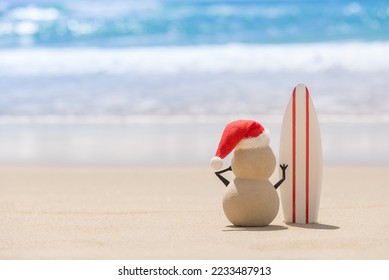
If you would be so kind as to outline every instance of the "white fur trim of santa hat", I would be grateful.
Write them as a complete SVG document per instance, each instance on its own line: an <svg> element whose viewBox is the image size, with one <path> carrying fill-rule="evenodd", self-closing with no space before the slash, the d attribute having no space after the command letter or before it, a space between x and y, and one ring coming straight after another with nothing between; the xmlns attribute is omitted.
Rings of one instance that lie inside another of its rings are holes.
<svg viewBox="0 0 389 280"><path fill-rule="evenodd" d="M266 129L264 129L264 130L259 136L255 137L251 137L242 139L237 145L235 148L236 150L240 149L244 149L261 148L266 146L269 145L270 141L270 134L268 130Z"/></svg>

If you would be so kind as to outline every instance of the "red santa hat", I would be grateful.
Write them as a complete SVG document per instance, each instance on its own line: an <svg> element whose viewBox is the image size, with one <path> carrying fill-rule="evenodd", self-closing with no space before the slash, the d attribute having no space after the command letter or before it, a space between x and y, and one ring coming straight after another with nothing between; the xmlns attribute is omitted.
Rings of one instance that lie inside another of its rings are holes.
<svg viewBox="0 0 389 280"><path fill-rule="evenodd" d="M270 142L269 133L261 124L255 121L249 120L238 120L228 124L224 130L214 157L211 160L211 165L213 169L218 170L222 168L223 164L222 160L234 149L244 149L259 148L267 146Z"/></svg>

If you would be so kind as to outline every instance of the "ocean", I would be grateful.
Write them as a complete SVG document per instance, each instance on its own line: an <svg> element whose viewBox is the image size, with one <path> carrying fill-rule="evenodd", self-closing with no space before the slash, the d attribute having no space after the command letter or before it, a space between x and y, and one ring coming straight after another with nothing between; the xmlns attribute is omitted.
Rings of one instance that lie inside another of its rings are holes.
<svg viewBox="0 0 389 280"><path fill-rule="evenodd" d="M93 0L1 0L0 5L0 47L72 47L76 46L91 47L178 46L239 43L248 44L278 44L356 40L370 41L379 40L387 40L389 33L389 1L368 1L330 0L326 1L310 0L190 0L183 1L177 0Z"/></svg>
<svg viewBox="0 0 389 280"><path fill-rule="evenodd" d="M270 128L273 135L273 148L277 154L282 116L294 86L302 81L309 87L322 127L324 160L329 164L389 164L389 149L386 144L389 138L389 1L228 1L216 0L164 1L74 0L10 1L0 0L0 164L23 164L196 165L207 164L215 151L222 129L229 121L239 118L253 118Z"/></svg>

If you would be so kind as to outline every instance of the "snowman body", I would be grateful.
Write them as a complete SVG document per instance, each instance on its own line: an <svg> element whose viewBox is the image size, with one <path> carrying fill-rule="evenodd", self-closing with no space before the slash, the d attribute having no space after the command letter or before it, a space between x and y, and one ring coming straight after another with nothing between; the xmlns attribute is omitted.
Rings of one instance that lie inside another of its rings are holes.
<svg viewBox="0 0 389 280"><path fill-rule="evenodd" d="M279 200L278 195L273 185L269 180L275 168L276 160L273 152L270 147L267 145L263 147L246 149L235 149L231 163L232 171L236 177L227 187L223 199L223 206L224 212L228 220L233 224L237 226L267 226L272 222L278 213L279 205Z"/></svg>

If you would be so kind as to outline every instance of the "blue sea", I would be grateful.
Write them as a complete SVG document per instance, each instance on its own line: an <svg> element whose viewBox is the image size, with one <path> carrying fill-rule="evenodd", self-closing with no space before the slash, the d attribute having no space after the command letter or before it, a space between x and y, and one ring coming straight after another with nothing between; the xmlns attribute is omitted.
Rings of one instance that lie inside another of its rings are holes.
<svg viewBox="0 0 389 280"><path fill-rule="evenodd" d="M273 130L273 145L276 152L282 116L294 86L303 81L309 88L322 126L324 158L330 164L389 164L389 149L386 144L389 139L389 1L305 0L300 1L284 0L277 1L199 0L180 1L160 0L129 1L109 0L35 0L0 0L0 164L131 164L135 165L164 164L202 164L212 157L222 130L227 121L239 118L254 118Z"/></svg>
<svg viewBox="0 0 389 280"><path fill-rule="evenodd" d="M389 36L389 1L375 1L363 0L359 1L339 0L320 1L316 0L190 0L183 1L177 0L93 0L43 0L39 1L17 0L1 0L0 5L0 46L4 48L26 47L109 47L162 46L182 46L226 44L234 43L251 44L278 44L357 40L364 41L386 41Z"/></svg>

